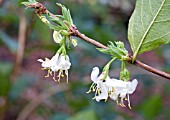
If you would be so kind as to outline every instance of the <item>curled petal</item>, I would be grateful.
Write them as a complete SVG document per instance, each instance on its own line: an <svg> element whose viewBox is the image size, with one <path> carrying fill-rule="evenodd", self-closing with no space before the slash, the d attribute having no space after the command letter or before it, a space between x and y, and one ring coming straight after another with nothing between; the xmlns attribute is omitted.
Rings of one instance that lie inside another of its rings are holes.
<svg viewBox="0 0 170 120"><path fill-rule="evenodd" d="M91 80L95 83L97 83L97 79L99 74L99 68L98 67L94 67L91 73Z"/></svg>
<svg viewBox="0 0 170 120"><path fill-rule="evenodd" d="M39 62L45 62L41 59L36 60Z"/></svg>
<svg viewBox="0 0 170 120"><path fill-rule="evenodd" d="M137 78L136 80L135 78L132 82L128 82L127 89L128 89L128 93L131 94L135 91L138 84Z"/></svg>

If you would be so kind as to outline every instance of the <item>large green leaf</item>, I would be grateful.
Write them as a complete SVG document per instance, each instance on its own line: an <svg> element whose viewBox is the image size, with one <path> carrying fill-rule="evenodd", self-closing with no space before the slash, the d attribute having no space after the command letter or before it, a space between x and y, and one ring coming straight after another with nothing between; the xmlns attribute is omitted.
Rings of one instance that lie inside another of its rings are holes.
<svg viewBox="0 0 170 120"><path fill-rule="evenodd" d="M137 0L136 7L129 22L128 34L128 38L131 45L131 47L134 53L134 59L136 58L137 54L140 54L144 52L152 50L158 47L163 44L168 44L166 43L170 42L170 0Z"/></svg>

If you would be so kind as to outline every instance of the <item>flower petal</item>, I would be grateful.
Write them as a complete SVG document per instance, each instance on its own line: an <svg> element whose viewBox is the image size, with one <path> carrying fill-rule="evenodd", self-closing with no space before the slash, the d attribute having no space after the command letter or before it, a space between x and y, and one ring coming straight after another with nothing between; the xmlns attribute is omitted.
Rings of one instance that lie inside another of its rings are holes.
<svg viewBox="0 0 170 120"><path fill-rule="evenodd" d="M115 92L110 92L112 93L108 96L113 100L117 100L118 98L119 93Z"/></svg>
<svg viewBox="0 0 170 120"><path fill-rule="evenodd" d="M99 74L99 68L98 67L94 67L91 73L91 80L95 83L97 83L97 79Z"/></svg>
<svg viewBox="0 0 170 120"><path fill-rule="evenodd" d="M128 93L131 94L135 91L138 84L138 83L137 79L135 79L131 82L129 82L128 87Z"/></svg>
<svg viewBox="0 0 170 120"><path fill-rule="evenodd" d="M123 82L125 81L114 79L107 79L106 84L107 85L113 87L126 88L127 83Z"/></svg>
<svg viewBox="0 0 170 120"><path fill-rule="evenodd" d="M120 96L121 98L125 98L128 91L125 89L120 92Z"/></svg>
<svg viewBox="0 0 170 120"><path fill-rule="evenodd" d="M69 57L67 55L66 57L62 55L60 55L58 62L58 66L60 70L66 70L70 69L71 64L69 60Z"/></svg>
<svg viewBox="0 0 170 120"><path fill-rule="evenodd" d="M36 60L39 62L45 62L41 59Z"/></svg>
<svg viewBox="0 0 170 120"><path fill-rule="evenodd" d="M104 99L105 101L108 97L108 89L104 82L101 81L101 83L99 80L98 85L98 89L99 89L101 93L99 95L95 97L97 102L99 102L99 101Z"/></svg>

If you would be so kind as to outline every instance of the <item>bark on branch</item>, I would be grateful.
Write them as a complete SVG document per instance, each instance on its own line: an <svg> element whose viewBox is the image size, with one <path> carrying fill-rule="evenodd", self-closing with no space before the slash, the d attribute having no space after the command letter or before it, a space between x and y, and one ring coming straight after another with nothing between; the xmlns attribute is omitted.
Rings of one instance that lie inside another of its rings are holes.
<svg viewBox="0 0 170 120"><path fill-rule="evenodd" d="M168 79L169 81L170 79L170 74L167 73L154 68L150 66L145 64L138 60L134 60L136 61L132 62L132 56L128 56L130 57L130 60L126 61L129 63L137 66L150 72L160 76ZM75 36L82 39L83 40L84 40L100 48L108 49L106 48L108 47L100 43L95 40L90 38L79 32L79 31L75 25L73 25L70 29L69 31L71 36ZM30 5L27 7L37 9L36 13L40 15L41 14L48 14L46 13L50 14L51 17L56 17L56 16L49 12L41 3L37 2L37 3Z"/></svg>

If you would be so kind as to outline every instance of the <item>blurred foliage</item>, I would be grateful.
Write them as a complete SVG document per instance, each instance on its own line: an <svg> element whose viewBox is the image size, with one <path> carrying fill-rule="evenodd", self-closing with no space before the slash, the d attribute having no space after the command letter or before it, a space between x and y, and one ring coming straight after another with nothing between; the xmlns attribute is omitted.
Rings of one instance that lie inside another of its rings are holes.
<svg viewBox="0 0 170 120"><path fill-rule="evenodd" d="M98 66L102 68L111 57L98 52L94 46L79 39L77 47L69 49L69 54L72 64L71 69L69 72L69 90L58 92L55 94L40 102L39 106L37 107L27 116L27 120L82 120L86 119L91 120L146 120L161 120L170 119L170 85L167 80L149 73L134 66L129 66L128 68L131 72L132 78L137 78L139 81L139 85L135 93L130 96L132 107L132 109L118 107L115 102L110 100L98 103L92 99L94 95L92 94L86 94L91 83L90 77L90 73L93 67ZM5 0L0 0L0 71L0 119L9 120L15 120L21 112L33 99L47 91L51 86L55 86L57 83L53 82L52 78L45 78L46 72L41 70L40 64L36 61L40 58L51 57L56 51L58 47L52 39L52 31L39 20L33 10L24 8L20 3L26 0L13 0L9 1ZM106 45L110 41L115 41L119 40L124 42L127 49L131 52L127 38L127 32L128 21L134 8L135 0L49 0L38 0L41 2L53 13L60 14L62 10L54 3L60 2L69 8L73 17L74 23L82 33L101 42ZM168 44L154 51L149 52L138 56L141 60L154 67L160 69L170 72L170 58L169 56L170 48ZM24 52L22 60L17 69L16 59L18 46L21 44L18 40L19 36L19 27L21 20L20 15L25 15L27 25L26 28L26 36ZM120 62L116 62L111 67L110 76L118 78L120 69ZM65 84L65 78L61 81ZM17 71L17 74L13 74Z"/></svg>

